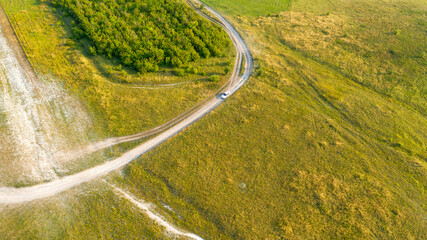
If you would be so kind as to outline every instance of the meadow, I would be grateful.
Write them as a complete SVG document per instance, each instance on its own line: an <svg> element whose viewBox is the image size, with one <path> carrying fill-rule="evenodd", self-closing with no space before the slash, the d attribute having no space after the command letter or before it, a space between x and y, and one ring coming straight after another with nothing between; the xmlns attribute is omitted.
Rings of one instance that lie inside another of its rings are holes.
<svg viewBox="0 0 427 240"><path fill-rule="evenodd" d="M119 198L105 182L98 181L82 186L77 190L73 190L55 197L25 204L19 207L3 207L0 213L0 233L3 239L114 239L139 239L143 236L149 239L175 239L173 236L165 234L162 228L154 224L152 220L145 217L143 213L139 211L128 201L122 198Z"/></svg>
<svg viewBox="0 0 427 240"><path fill-rule="evenodd" d="M223 13L230 15L241 15L258 17L259 16L281 12L285 11L288 7L291 1L292 0L235 0L231 1L215 0L204 0L203 2L207 4L217 10Z"/></svg>
<svg viewBox="0 0 427 240"><path fill-rule="evenodd" d="M207 239L423 239L427 237L425 228L427 175L426 162L427 122L425 108L425 57L426 1L363 0L351 1L336 0L296 1L286 7L265 8L274 1L267 0L246 2L223 0L206 0L205 2L222 11L237 28L247 42L256 60L256 70L248 83L216 110L175 137L169 140L120 171L108 176L107 180L139 197L155 204L160 212L179 226ZM161 238L155 225L151 225L138 210L113 196L104 182L96 181L55 197L21 206L2 208L0 220L0 234L12 238L28 239L57 238L74 239L82 237L112 238L116 235L134 237ZM27 47L27 53L35 59L42 57L41 51ZM119 119L126 121L131 114L125 106ZM112 102L103 109L113 109L124 102ZM98 86L98 92L104 91L106 84ZM78 224L73 216L85 219ZM153 95L153 99L173 97ZM150 117L153 126L158 122ZM30 216L41 216L41 221Z"/></svg>
<svg viewBox="0 0 427 240"><path fill-rule="evenodd" d="M425 59L421 56L425 45L425 7L417 2L363 1L347 3L357 7L350 8L342 1L297 1L292 6L292 10L256 18L252 16L246 17L243 9L228 16L243 34L257 60L257 71L247 85L216 111L182 134L162 145L125 169L125 176L116 177L116 181L124 186L132 186L135 194L155 202L159 199L168 204L181 216L186 216L185 222L190 230L210 239L321 239L420 239L426 237L425 224L426 151L425 85ZM199 218L214 224L219 232L216 236ZM388 50L399 46L399 60ZM399 32L393 33L390 28L405 24ZM355 24L362 18L367 20L365 25ZM381 22L373 19L381 13ZM200 215L193 217L194 208ZM380 75L390 70L387 77ZM366 54L365 49L369 49L372 54ZM223 5L232 4L222 0ZM415 39L408 41L409 35Z"/></svg>

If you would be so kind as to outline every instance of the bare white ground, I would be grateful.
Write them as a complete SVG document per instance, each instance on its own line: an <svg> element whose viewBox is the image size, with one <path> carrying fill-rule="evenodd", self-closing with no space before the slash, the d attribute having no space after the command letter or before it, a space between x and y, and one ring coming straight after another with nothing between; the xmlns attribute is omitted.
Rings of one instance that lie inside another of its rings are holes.
<svg viewBox="0 0 427 240"><path fill-rule="evenodd" d="M31 83L23 70L19 64L0 27L0 112L7 129L8 139L5 145L11 146L13 152L0 157L1 158L10 158L10 163L20 170L17 177L18 180L31 181L41 181L52 180L58 178L56 172L62 171L54 158L54 153L67 147L72 138L63 131L70 130L75 135L82 135L86 130L88 124L85 125L79 124L83 122L89 123L87 115L78 110L78 105L71 97L66 95L60 88L48 82L53 82L45 77L44 81L37 84L37 90ZM66 106L59 101L68 101L72 106ZM67 128L61 128L61 122L67 122Z"/></svg>
<svg viewBox="0 0 427 240"><path fill-rule="evenodd" d="M198 240L202 240L204 239L197 235L192 233L188 233L181 230L174 226L170 223L166 221L158 214L151 210L152 208L151 204L145 202L145 201L136 199L129 194L118 188L110 184L109 185L113 187L115 191L124 197L139 208L144 211L147 216L161 226L165 227L166 231L173 234Z"/></svg>

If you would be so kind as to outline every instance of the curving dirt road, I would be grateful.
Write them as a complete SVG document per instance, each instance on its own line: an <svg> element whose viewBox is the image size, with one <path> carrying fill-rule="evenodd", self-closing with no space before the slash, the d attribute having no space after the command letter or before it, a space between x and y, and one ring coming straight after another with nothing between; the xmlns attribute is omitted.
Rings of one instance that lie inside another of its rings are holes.
<svg viewBox="0 0 427 240"><path fill-rule="evenodd" d="M161 134L143 143L114 160L73 175L67 176L50 182L23 188L0 188L0 203L7 204L21 203L52 196L83 183L104 175L110 172L121 168L146 152L152 149L161 143L175 135L207 114L223 102L218 94L206 100L192 109L171 121L155 129L135 135L105 141L96 146L95 149L100 149L120 143L139 139L147 135L152 135L152 132L158 133L160 128L163 132ZM240 88L249 78L253 70L253 61L252 56L247 46L242 38L232 25L223 17L218 13L206 5L205 8L219 20L221 25L230 36L235 46L237 52L235 65L232 76L229 81L220 91L229 91L231 95ZM196 9L202 15L212 21L217 22ZM243 67L243 74L239 74ZM199 0L193 0L201 4ZM245 63L243 66L243 59Z"/></svg>

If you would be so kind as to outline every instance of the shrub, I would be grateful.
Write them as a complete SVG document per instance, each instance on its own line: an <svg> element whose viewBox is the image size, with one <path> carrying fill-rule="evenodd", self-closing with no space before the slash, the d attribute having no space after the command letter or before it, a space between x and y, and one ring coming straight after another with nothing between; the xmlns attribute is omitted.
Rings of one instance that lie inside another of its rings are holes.
<svg viewBox="0 0 427 240"><path fill-rule="evenodd" d="M186 74L185 70L180 68L176 68L175 70L174 68L174 74L177 76L182 77L186 76Z"/></svg>
<svg viewBox="0 0 427 240"><path fill-rule="evenodd" d="M220 77L219 75L212 75L210 76L209 76L208 80L211 82L215 82L213 83L219 82L221 78Z"/></svg>

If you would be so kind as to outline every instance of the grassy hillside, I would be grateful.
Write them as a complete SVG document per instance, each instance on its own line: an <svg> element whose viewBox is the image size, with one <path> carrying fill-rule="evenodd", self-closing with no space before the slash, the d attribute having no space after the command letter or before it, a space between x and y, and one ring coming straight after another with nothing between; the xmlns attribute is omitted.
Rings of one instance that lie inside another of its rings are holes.
<svg viewBox="0 0 427 240"><path fill-rule="evenodd" d="M204 0L203 2L225 14L234 15L259 16L276 13L284 11L288 8L290 0L235 0L231 1L217 0Z"/></svg>
<svg viewBox="0 0 427 240"><path fill-rule="evenodd" d="M133 187L135 193L155 201L161 200L172 206L177 214L186 216L185 221L197 233L209 239L229 238L238 239L421 239L427 236L425 228L426 204L425 189L427 185L426 158L427 120L425 116L425 59L416 51L425 49L425 12L416 2L364 1L349 2L358 8L351 8L339 1L299 1L293 4L293 11L267 17L255 18L229 16L243 33L257 59L258 69L247 85L210 116L129 166L124 179L118 178L119 182ZM207 220L215 224L223 235L212 235L197 217L192 217L188 209L195 209ZM398 34L383 30L387 26L398 27L401 23L407 26ZM386 50L400 45L398 60ZM395 67L399 68L385 77L378 73ZM372 11L382 16L382 21L373 21ZM359 18L367 19L365 26L355 25ZM372 54L365 54L365 48L371 49ZM413 36L414 40L408 41L408 36ZM391 82L397 86L390 88Z"/></svg>
<svg viewBox="0 0 427 240"><path fill-rule="evenodd" d="M427 186L426 158L427 122L425 109L426 63L422 53L426 43L426 1L362 0L353 1L333 0L300 0L292 3L289 11L278 13L282 8L253 13L268 6L268 0L246 2L223 0L205 0L210 4L226 12L248 43L256 59L257 70L245 86L211 114L119 172L107 178L138 196L156 204L158 208L178 225L208 239L426 239L427 235L425 228L427 211L425 190ZM131 237L161 238L156 227L149 224L139 211L112 196L105 183L99 181L47 200L39 201L26 205L3 208L0 214L0 234L9 238L30 239L61 238L74 239L90 237L113 238L115 233ZM31 16L24 18L27 12L14 13L21 27L25 21L42 14L35 10ZM34 47L26 47L28 53L40 58L43 54ZM123 108L119 119L128 119L130 108ZM161 94L151 96L165 105L169 103ZM119 102L111 102L105 109L113 109ZM9 2L9 9L13 12L15 0ZM219 6L238 6L229 11ZM32 36L31 30L22 31L24 36ZM43 17L37 17L33 25L42 21ZM158 122L151 115L147 121ZM105 85L100 85L98 91L103 91Z"/></svg>
<svg viewBox="0 0 427 240"><path fill-rule="evenodd" d="M324 62L355 82L372 90L387 98L393 99L425 115L427 111L426 106L426 99L427 87L425 74L427 69L427 58L426 54L427 44L425 32L427 1L381 1L377 3L366 1L349 2L345 1L338 1L334 4L330 3L326 6L317 8L302 3L293 7L294 12L281 15L282 19L288 19L288 21L276 21L277 33L283 44L302 52L320 62ZM315 27L307 26L312 22L317 23ZM301 9L306 9L305 14L301 14Z"/></svg>
<svg viewBox="0 0 427 240"><path fill-rule="evenodd" d="M82 239L139 239L143 236L149 239L173 239L173 237L166 235L162 229L147 218L130 203L126 200L118 197L112 190L107 188L105 183L98 182L83 186L77 191L73 190L65 194L61 194L56 197L39 201L32 202L19 207L14 206L3 208L0 212L0 234L2 239L73 239L77 240Z"/></svg>

